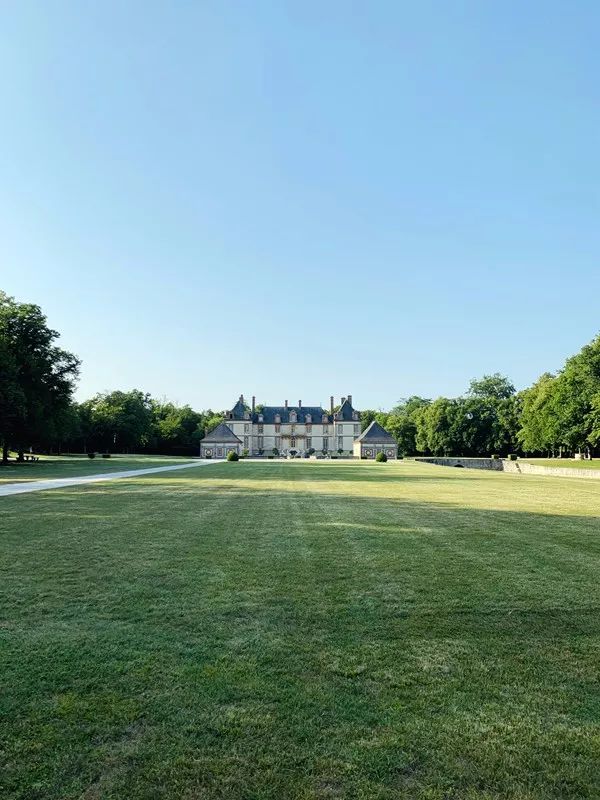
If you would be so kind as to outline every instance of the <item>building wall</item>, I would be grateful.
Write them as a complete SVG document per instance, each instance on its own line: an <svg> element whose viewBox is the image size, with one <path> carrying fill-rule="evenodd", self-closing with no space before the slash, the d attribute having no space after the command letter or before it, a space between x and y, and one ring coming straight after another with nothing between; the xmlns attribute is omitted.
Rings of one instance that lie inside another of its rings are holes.
<svg viewBox="0 0 600 800"><path fill-rule="evenodd" d="M379 452L384 452L388 459L397 459L397 446L394 444L367 443L358 441L354 443L353 449L355 457L369 459L374 459Z"/></svg>
<svg viewBox="0 0 600 800"><path fill-rule="evenodd" d="M213 442L207 442L201 441L200 446L200 456L203 458L210 457L216 459L226 457L228 452L232 450L241 455L242 449L240 445L230 442L225 443ZM210 456L207 455L210 451Z"/></svg>
<svg viewBox="0 0 600 800"><path fill-rule="evenodd" d="M282 423L278 424L254 423L249 420L226 420L227 425L242 442L242 449L247 449L252 453L257 453L262 448L267 454L275 447L281 452L294 449L301 453L313 447L318 453L325 448L330 452L336 452L340 447L346 453L352 453L354 440L360 433L360 421L324 423L321 421L308 424L304 423Z"/></svg>

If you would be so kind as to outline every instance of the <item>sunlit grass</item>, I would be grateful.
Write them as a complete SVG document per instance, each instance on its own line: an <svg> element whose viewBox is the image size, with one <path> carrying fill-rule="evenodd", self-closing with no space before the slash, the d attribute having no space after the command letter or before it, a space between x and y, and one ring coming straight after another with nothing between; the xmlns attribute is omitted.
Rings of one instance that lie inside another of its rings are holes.
<svg viewBox="0 0 600 800"><path fill-rule="evenodd" d="M447 469L412 463L238 462L0 499L2 618L0 622L4 764L0 796L20 799L165 798L309 798L536 799L599 797L600 678L600 503L596 482Z"/></svg>
<svg viewBox="0 0 600 800"><path fill-rule="evenodd" d="M91 475L131 469L142 469L146 467L165 466L191 460L185 458L162 456L145 456L114 455L105 459L99 455L93 459L83 456L40 456L37 462L16 463L12 461L5 465L0 466L0 484L27 481Z"/></svg>

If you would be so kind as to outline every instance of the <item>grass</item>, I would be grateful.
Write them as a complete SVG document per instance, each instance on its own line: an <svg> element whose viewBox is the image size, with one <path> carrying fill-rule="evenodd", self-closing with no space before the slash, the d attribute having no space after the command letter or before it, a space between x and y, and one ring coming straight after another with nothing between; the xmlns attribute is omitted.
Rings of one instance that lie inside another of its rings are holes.
<svg viewBox="0 0 600 800"><path fill-rule="evenodd" d="M524 462L541 466L554 467L561 467L579 469L600 469L600 459L584 460L548 458L524 458L519 460Z"/></svg>
<svg viewBox="0 0 600 800"><path fill-rule="evenodd" d="M449 800L596 798L600 795L600 581L600 507L597 488L585 479L524 476L469 470L443 470L417 463L239 462L0 499L1 664L2 698L0 796L17 800L266 799L351 798Z"/></svg>
<svg viewBox="0 0 600 800"><path fill-rule="evenodd" d="M40 456L40 461L19 463L12 461L4 466L0 466L0 484L46 479L93 475L131 469L139 469L171 465L191 460L179 457L157 456L137 456L118 455L106 460L98 456L94 459L90 459L86 456Z"/></svg>

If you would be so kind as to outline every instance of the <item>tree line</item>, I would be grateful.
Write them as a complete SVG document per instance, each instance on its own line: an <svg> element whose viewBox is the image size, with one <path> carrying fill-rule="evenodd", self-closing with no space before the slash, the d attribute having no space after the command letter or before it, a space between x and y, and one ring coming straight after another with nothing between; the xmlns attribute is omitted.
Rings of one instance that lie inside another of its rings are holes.
<svg viewBox="0 0 600 800"><path fill-rule="evenodd" d="M199 411L164 400L159 400L140 390L103 392L79 404L72 399L81 364L77 357L58 346L59 333L49 328L41 308L34 304L20 303L0 291L0 440L4 463L13 449L21 460L29 448L42 452L149 452L160 454L189 455L197 453L200 440L224 418L224 412ZM577 453L593 456L600 445L600 334L554 374L544 373L532 386L518 393L509 378L496 373L471 382L464 395L457 398L440 397L434 400L416 396L402 400L389 411L363 410L361 416L363 430L375 419L396 438L401 455L453 455L476 456L515 453L552 456Z"/></svg>
<svg viewBox="0 0 600 800"><path fill-rule="evenodd" d="M600 334L594 340L569 359L557 373L545 373L530 387L518 392L508 378L497 373L472 381L464 396L456 398L441 397L433 400L415 396L402 400L390 411L367 410L362 412L362 426L363 430L375 419L397 439L400 454L408 455L456 455L471 456L519 454L549 456L580 454L589 457L595 455L600 445Z"/></svg>
<svg viewBox="0 0 600 800"><path fill-rule="evenodd" d="M223 414L211 410L195 411L189 405L179 406L166 400L158 400L139 390L100 393L82 403L74 402L73 395L80 368L79 358L57 346L58 333L48 327L46 318L38 305L16 302L4 292L0 292L0 442L2 446L2 461L6 463L10 450L17 451L19 461L30 448L38 452L145 452L186 455L197 454L199 441L223 419Z"/></svg>

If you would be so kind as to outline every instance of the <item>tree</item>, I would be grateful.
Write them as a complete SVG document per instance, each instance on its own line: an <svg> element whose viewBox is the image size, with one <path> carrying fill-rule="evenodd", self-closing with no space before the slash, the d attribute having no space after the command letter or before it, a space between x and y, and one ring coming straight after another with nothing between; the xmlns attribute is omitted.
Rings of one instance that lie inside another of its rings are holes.
<svg viewBox="0 0 600 800"><path fill-rule="evenodd" d="M61 417L69 406L79 370L79 358L55 345L59 334L47 326L47 320L38 305L18 303L4 292L0 292L0 357L1 361L0 382L0 436L3 446L3 461L7 461L9 447L15 447L19 454L19 461L23 459L24 448L43 438L51 428L59 425Z"/></svg>
<svg viewBox="0 0 600 800"><path fill-rule="evenodd" d="M521 393L522 408L519 421L518 440L525 451L542 453L550 451L553 455L560 442L559 420L556 411L556 391L557 381L556 376L549 373L544 373L535 384Z"/></svg>
<svg viewBox="0 0 600 800"><path fill-rule="evenodd" d="M152 409L150 395L139 390L133 390L128 392L118 391L98 394L84 405L90 414L92 425L92 441L95 446L105 451L118 450L122 452L147 446L152 434Z"/></svg>
<svg viewBox="0 0 600 800"><path fill-rule="evenodd" d="M497 373L490 375L485 375L480 379L472 379L467 394L472 397L487 398L491 398L499 400L506 399L515 394L515 387L507 377Z"/></svg>

